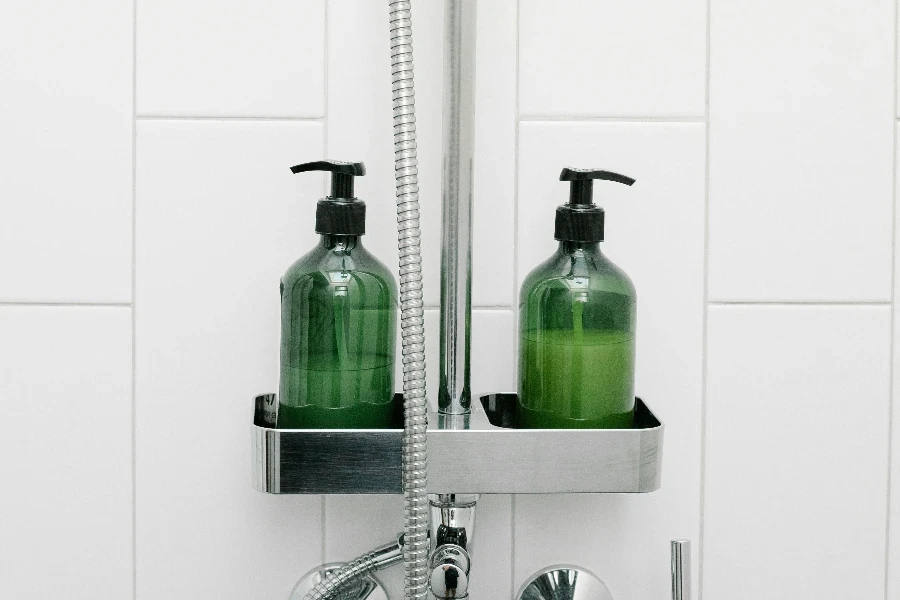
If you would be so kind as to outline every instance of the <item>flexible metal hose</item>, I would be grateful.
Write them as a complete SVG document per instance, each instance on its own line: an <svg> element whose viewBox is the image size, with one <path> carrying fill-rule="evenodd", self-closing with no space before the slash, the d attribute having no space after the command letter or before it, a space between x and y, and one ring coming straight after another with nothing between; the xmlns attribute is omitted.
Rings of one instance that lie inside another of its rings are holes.
<svg viewBox="0 0 900 600"><path fill-rule="evenodd" d="M411 3L407 0L390 0L391 45L395 166L400 264L400 293L404 404L403 479L405 512L404 547L405 577L405 599L410 600L423 600L427 592L428 575L427 564L429 550L426 446L427 426L427 402L426 398L424 318L421 268L414 81L411 15Z"/></svg>
<svg viewBox="0 0 900 600"><path fill-rule="evenodd" d="M322 600L330 598L339 598L340 589L346 584L373 571L387 567L402 561L402 550L404 542L402 533L397 540L363 555L334 571L307 593L304 600Z"/></svg>
<svg viewBox="0 0 900 600"><path fill-rule="evenodd" d="M427 592L429 543L428 539L429 505L426 489L427 479L426 445L427 433L427 401L426 397L424 317L421 267L413 58L410 1L406 0L390 0L394 144L400 268L400 297L404 406L403 465L402 469L405 517L403 556L405 567L405 599L410 600L424 600ZM375 558L377 550L360 557L330 575L307 594L306 600L328 600L345 583L381 566Z"/></svg>

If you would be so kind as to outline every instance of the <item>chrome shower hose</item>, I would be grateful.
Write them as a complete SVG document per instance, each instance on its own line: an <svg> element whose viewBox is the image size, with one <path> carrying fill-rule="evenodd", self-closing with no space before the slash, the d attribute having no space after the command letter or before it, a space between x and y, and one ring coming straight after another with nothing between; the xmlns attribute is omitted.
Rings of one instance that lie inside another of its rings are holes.
<svg viewBox="0 0 900 600"><path fill-rule="evenodd" d="M427 592L428 576L427 562L429 550L426 446L427 428L424 317L421 266L413 58L410 2L406 0L389 0L390 10L395 170L400 268L400 297L404 406L403 465L402 469L405 517L403 552L405 567L405 599L410 600L424 600ZM330 575L307 594L306 600L327 600L345 583L378 567L369 552Z"/></svg>
<svg viewBox="0 0 900 600"><path fill-rule="evenodd" d="M427 426L427 402L426 398L424 317L421 268L414 81L411 14L409 0L390 0L394 144L400 266L400 295L404 401L403 478L405 513L404 543L405 583L405 599L410 600L424 600L427 592L428 576L427 563L429 550L426 446Z"/></svg>

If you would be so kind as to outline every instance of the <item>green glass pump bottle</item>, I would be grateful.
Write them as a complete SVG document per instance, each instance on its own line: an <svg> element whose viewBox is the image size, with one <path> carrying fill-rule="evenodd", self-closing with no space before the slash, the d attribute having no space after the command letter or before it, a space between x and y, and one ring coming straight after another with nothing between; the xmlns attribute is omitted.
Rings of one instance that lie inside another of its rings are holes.
<svg viewBox="0 0 900 600"><path fill-rule="evenodd" d="M327 171L332 173L331 195L318 201L315 228L321 239L317 247L291 265L281 280L281 361L279 403L277 421L279 428L333 429L346 428L386 428L391 427L397 306L397 286L389 269L363 247L361 237L365 232L365 204L354 196L354 177L365 175L364 163L346 163L334 161L318 161L291 167L292 172Z"/></svg>
<svg viewBox="0 0 900 600"><path fill-rule="evenodd" d="M634 179L607 171L564 168L559 180L570 182L570 201L556 210L555 234L560 246L551 257L528 274L521 288L520 302L518 386L519 409L518 426L524 428L628 428L632 425L634 409L636 298L634 286L625 273L601 253L600 243L604 238L604 209L593 204L593 180L598 179L633 185Z"/></svg>

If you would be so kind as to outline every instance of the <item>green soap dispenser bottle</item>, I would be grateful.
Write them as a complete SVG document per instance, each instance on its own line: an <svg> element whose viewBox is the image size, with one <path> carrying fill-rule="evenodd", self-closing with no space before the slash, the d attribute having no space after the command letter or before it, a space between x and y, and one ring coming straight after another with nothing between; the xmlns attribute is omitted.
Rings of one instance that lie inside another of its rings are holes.
<svg viewBox="0 0 900 600"><path fill-rule="evenodd" d="M524 428L630 428L633 422L634 394L636 295L632 282L624 272L601 253L600 243L604 238L604 209L593 204L593 180L598 179L633 185L634 179L607 171L564 168L559 180L570 182L570 201L556 209L555 236L560 246L551 257L528 274L521 288L520 299L518 390L518 426Z"/></svg>
<svg viewBox="0 0 900 600"><path fill-rule="evenodd" d="M331 429L348 428L386 428L391 427L397 309L397 287L393 276L386 266L364 248L361 239L365 231L365 203L354 197L354 177L366 174L363 163L320 161L293 166L291 172L326 171L332 174L331 195L317 202L315 231L322 236L317 246L290 266L281 281L281 369L277 423L279 428Z"/></svg>

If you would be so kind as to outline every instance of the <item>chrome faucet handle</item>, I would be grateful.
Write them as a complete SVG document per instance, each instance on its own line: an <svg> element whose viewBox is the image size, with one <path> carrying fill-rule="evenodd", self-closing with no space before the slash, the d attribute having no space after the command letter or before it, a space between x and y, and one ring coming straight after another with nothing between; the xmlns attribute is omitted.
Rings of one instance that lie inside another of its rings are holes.
<svg viewBox="0 0 900 600"><path fill-rule="evenodd" d="M673 540L671 543L671 569L672 591L672 600L691 600L691 570L690 566L691 554L690 541L686 540Z"/></svg>

